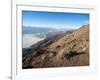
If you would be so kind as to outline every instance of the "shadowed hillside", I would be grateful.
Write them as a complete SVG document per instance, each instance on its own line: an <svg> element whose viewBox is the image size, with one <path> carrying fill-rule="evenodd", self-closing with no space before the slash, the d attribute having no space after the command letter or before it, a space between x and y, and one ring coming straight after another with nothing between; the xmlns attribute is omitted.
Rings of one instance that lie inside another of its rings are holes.
<svg viewBox="0 0 100 80"><path fill-rule="evenodd" d="M85 25L80 28L76 30L71 31L64 33L48 37L45 39L31 46L31 48L25 49L23 49L22 64L23 69L32 68L39 68L56 67L61 67L78 66L88 66L89 64L89 25Z"/></svg>

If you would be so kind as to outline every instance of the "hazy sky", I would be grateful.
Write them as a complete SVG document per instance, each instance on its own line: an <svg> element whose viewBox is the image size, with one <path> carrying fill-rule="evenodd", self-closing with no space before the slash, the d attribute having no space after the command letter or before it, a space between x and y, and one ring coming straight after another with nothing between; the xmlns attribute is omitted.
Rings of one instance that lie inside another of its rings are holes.
<svg viewBox="0 0 100 80"><path fill-rule="evenodd" d="M44 27L59 28L57 29L62 28L72 29L80 27L85 24L89 24L89 14L79 13L69 13L55 12L43 12L29 11L22 11L23 19L23 26L27 26L40 27Z"/></svg>

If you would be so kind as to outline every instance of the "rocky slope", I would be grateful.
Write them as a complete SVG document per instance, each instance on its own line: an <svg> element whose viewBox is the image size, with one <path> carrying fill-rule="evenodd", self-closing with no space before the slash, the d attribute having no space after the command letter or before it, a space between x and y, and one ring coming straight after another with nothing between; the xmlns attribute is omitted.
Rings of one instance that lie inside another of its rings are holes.
<svg viewBox="0 0 100 80"><path fill-rule="evenodd" d="M89 25L85 25L80 28L74 31L68 32L61 34L50 37L45 39L46 40L41 41L36 44L35 44L28 49L23 49L23 54L24 52L23 56L22 65L23 63L22 67L23 69L34 68L38 68L55 67L61 67L78 66L85 66L89 65Z"/></svg>

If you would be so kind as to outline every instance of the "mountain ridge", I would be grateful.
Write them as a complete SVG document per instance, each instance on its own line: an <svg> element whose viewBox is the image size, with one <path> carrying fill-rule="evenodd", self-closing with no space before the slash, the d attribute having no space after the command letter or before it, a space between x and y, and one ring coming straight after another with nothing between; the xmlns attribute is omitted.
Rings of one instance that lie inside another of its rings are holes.
<svg viewBox="0 0 100 80"><path fill-rule="evenodd" d="M58 35L54 36L50 38L44 39L46 40L41 41L34 45L29 48L30 49L25 52L27 53L23 55L23 62L22 60L23 64L23 69L34 68L38 68L55 67L60 67L77 66L85 66L89 65L89 25L85 25L80 28L76 30L71 32Z"/></svg>

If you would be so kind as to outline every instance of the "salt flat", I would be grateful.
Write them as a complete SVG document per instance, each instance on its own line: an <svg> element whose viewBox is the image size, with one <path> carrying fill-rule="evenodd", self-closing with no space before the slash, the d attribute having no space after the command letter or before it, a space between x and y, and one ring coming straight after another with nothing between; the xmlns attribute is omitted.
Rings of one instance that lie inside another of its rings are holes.
<svg viewBox="0 0 100 80"><path fill-rule="evenodd" d="M43 40L45 38L41 38L37 37L33 34L25 34L24 33L22 42L23 44L23 48L27 48L36 43L39 41Z"/></svg>

